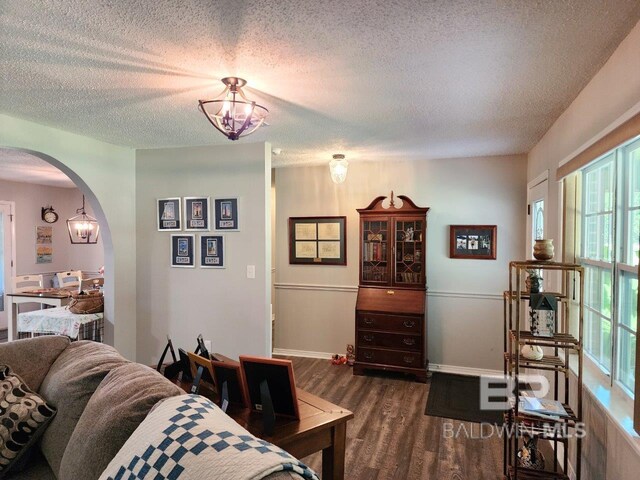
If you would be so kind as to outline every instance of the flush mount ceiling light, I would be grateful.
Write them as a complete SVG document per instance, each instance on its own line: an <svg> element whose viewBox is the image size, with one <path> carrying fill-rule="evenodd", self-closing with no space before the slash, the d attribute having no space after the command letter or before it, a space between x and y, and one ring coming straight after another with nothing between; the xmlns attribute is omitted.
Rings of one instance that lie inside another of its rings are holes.
<svg viewBox="0 0 640 480"><path fill-rule="evenodd" d="M345 154L334 154L333 157L329 164L331 177L333 182L337 184L343 183L346 179L348 167L348 163L345 158Z"/></svg>
<svg viewBox="0 0 640 480"><path fill-rule="evenodd" d="M85 198L83 194L83 200L82 207L76 210L77 215L67 220L67 225L70 238L72 244L96 244L98 239L99 231L99 225L96 219L86 214L85 209Z"/></svg>
<svg viewBox="0 0 640 480"><path fill-rule="evenodd" d="M236 77L226 77L221 80L226 86L223 92L213 100L199 100L199 108L213 126L230 140L237 140L242 136L246 136L254 132L263 124L269 112L267 108L247 99L242 88L247 83L244 79Z"/></svg>

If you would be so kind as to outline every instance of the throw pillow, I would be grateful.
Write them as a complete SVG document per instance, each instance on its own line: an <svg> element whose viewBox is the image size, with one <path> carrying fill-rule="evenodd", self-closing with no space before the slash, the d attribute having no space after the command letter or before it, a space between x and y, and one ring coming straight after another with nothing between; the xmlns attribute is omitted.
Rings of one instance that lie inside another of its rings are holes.
<svg viewBox="0 0 640 480"><path fill-rule="evenodd" d="M31 391L21 378L12 372L8 365L0 365L0 477L4 476L9 469L15 467L21 456L25 454L31 445L36 442L54 416L56 412L42 397Z"/></svg>

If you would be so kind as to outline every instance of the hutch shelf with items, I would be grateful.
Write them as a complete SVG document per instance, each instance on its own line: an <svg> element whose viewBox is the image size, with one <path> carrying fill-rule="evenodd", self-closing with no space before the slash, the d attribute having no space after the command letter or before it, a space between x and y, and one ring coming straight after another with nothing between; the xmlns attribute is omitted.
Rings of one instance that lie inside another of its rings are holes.
<svg viewBox="0 0 640 480"><path fill-rule="evenodd" d="M366 369L395 371L413 374L421 381L426 382L428 364L426 345L426 216L429 209L418 207L406 196L398 196L402 203L399 207L392 193L387 205L384 196L377 197L367 208L358 209L360 216L360 271L358 295L356 307L356 360L354 366L354 375L362 375Z"/></svg>
<svg viewBox="0 0 640 480"><path fill-rule="evenodd" d="M579 428L582 421L583 365L584 269L581 265L546 261L511 261L509 268L509 290L504 292L504 374L511 380L515 391L510 399L511 407L505 414L505 431L512 434L504 436L504 479L568 479L570 451L575 480L580 480L582 444ZM543 401L543 406L535 401L529 403L531 384L527 374L543 374L549 381L549 391ZM542 277L544 281L556 280L560 291L539 292L525 286L525 278L532 273ZM561 458L554 453L553 458L542 458L537 450L538 439L551 442L554 452L558 452L559 445L563 445ZM576 378L570 381L569 358L576 356ZM540 346L537 356L524 354L523 346L530 350ZM569 442L576 442L570 449ZM534 453L532 462L532 444Z"/></svg>

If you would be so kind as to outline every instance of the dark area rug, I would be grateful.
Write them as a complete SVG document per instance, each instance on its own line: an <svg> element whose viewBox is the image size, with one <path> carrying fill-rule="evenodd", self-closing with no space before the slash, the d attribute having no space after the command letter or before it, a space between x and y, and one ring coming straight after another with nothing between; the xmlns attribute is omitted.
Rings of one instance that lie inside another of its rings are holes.
<svg viewBox="0 0 640 480"><path fill-rule="evenodd" d="M499 425L503 425L503 412L494 410L480 410L480 377L451 374L439 372L434 372L431 379L425 414L426 415L480 423L489 423Z"/></svg>

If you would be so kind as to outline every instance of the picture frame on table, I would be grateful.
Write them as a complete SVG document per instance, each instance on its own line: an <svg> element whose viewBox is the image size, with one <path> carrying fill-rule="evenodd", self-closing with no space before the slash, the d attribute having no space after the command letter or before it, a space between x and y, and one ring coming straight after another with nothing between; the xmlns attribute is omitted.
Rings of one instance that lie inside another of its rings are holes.
<svg viewBox="0 0 640 480"><path fill-rule="evenodd" d="M240 355L240 361L244 383L244 387L251 410L263 412L261 385L267 384L274 414L291 418L299 419L300 415L292 362L290 360Z"/></svg>
<svg viewBox="0 0 640 480"><path fill-rule="evenodd" d="M450 258L459 259L495 260L497 257L497 225L450 225Z"/></svg>
<svg viewBox="0 0 640 480"><path fill-rule="evenodd" d="M157 231L182 231L181 201L181 197L171 197L169 198L157 199Z"/></svg>
<svg viewBox="0 0 640 480"><path fill-rule="evenodd" d="M225 253L224 236L220 235L200 235L200 268L214 268L221 269L226 268L225 261Z"/></svg>
<svg viewBox="0 0 640 480"><path fill-rule="evenodd" d="M195 235L191 234L171 234L171 267L182 268L195 268Z"/></svg>
<svg viewBox="0 0 640 480"><path fill-rule="evenodd" d="M184 207L185 231L211 231L210 224L210 197L184 197L183 202Z"/></svg>
<svg viewBox="0 0 640 480"><path fill-rule="evenodd" d="M235 361L222 361L212 360L211 363L213 370L215 383L220 397L219 404L224 411L226 411L225 399L230 404L239 406L243 408L249 407L249 403L247 397L241 364Z"/></svg>
<svg viewBox="0 0 640 480"><path fill-rule="evenodd" d="M215 220L215 230L222 231L240 231L239 222L239 198L222 198L214 200Z"/></svg>

